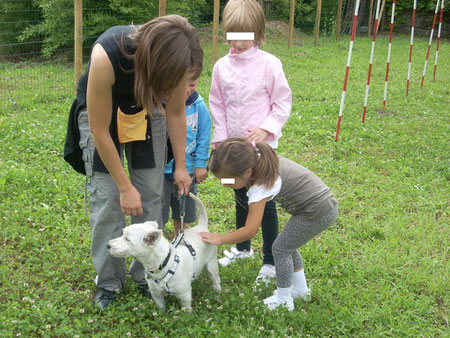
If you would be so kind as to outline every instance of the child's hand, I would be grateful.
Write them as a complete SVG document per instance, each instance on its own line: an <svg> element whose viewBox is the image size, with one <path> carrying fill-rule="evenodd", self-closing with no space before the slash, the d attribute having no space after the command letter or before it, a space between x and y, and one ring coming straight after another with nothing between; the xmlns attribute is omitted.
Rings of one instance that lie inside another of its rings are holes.
<svg viewBox="0 0 450 338"><path fill-rule="evenodd" d="M268 137L270 133L269 132L265 130L260 128L255 128L257 129L250 129L248 130L249 134L247 137L247 139L251 142L262 142Z"/></svg>
<svg viewBox="0 0 450 338"><path fill-rule="evenodd" d="M208 176L208 171L204 168L196 168L194 172L194 176L198 184L205 180Z"/></svg>
<svg viewBox="0 0 450 338"><path fill-rule="evenodd" d="M216 233L204 232L200 232L197 234L199 234L203 241L209 243L217 245L221 245L221 239L222 235Z"/></svg>

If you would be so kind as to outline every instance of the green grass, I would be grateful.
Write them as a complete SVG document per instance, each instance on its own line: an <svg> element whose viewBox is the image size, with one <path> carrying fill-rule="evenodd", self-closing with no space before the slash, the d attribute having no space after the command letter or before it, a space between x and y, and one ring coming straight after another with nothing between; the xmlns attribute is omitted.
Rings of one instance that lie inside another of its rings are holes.
<svg viewBox="0 0 450 338"><path fill-rule="evenodd" d="M252 242L258 258L221 269L223 292L219 294L213 291L210 281L203 275L193 284L194 313L183 313L175 298L168 298L168 311L164 313L142 298L133 282L127 278L126 291L109 311L99 313L91 307L95 273L90 260L90 228L83 210L83 177L75 172L61 159L68 113L73 97L72 71L66 67L48 65L45 71L48 76L36 79L35 68L26 66L15 69L14 77L23 79L19 87L7 87L16 104L4 102L0 114L0 254L1 261L0 306L0 336L170 336L324 336L449 336L449 196L450 115L449 111L450 45L445 41L441 43L437 79L432 82L433 52L431 56L424 88L419 88L428 40L415 38L410 96L405 98L409 36L394 37L387 108L382 109L387 47L387 36L380 36L377 40L366 124L361 121L371 42L367 37L356 37L339 142L334 140L349 42L348 36L336 43L333 38L323 38L317 48L309 36L298 36L292 50L287 50L285 36L273 30L269 41L263 48L281 58L293 93L293 110L280 141L279 153L311 169L330 186L339 202L340 214L336 224L300 249L305 260L306 274L313 293L313 303L295 302L295 312L265 310L261 300L272 293L273 286L254 291L253 282L261 264L261 235ZM216 179L210 178L200 186L199 195L207 205L211 230L223 233L234 228L234 212L232 192L222 187ZM207 100L211 78L210 43L205 43L205 68L199 86L200 92ZM2 81L11 74L13 65L1 65L0 72ZM225 55L229 47L221 43L219 55ZM280 225L288 219L288 215L280 210ZM59 75L66 81L54 81ZM39 85L25 85L34 80Z"/></svg>

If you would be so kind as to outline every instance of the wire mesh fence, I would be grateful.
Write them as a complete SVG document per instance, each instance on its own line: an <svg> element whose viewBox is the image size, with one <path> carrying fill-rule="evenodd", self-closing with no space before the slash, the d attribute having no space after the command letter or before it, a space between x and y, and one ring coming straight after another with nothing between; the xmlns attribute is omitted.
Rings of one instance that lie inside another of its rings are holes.
<svg viewBox="0 0 450 338"><path fill-rule="evenodd" d="M37 1L33 0L0 0L0 109L21 104L26 97L34 96L46 101L59 100L52 97L55 87L66 87L68 95L72 94L75 86L74 71L74 4L72 0ZM100 34L108 28L115 25L141 24L158 15L158 1L140 1L144 6L140 7L135 5L130 7L117 1L102 1L84 0L82 8L83 25L82 23L83 65L87 63L92 45ZM178 14L186 16L195 27L202 27L211 25L213 18L213 11L214 1L196 0L192 1L167 1L166 14ZM266 7L269 15L273 12L269 2ZM222 0L220 13L225 4Z"/></svg>
<svg viewBox="0 0 450 338"><path fill-rule="evenodd" d="M0 0L0 109L21 104L26 97L33 96L48 102L62 99L52 97L55 88L66 87L68 95L72 95L75 87L74 64L74 0ZM123 0L75 0L82 3L82 45L83 65L87 63L92 45L98 36L109 27L116 25L142 24L159 15L159 0L137 0L132 2ZM214 0L183 0L175 1L167 0L165 14L179 14L187 17L194 26L201 28L212 26L214 7ZM287 25L289 21L289 0L258 0L263 7L268 22L275 21ZM296 6L295 27L305 32L312 32L314 28L315 7ZM322 11L321 31L332 32L335 23L336 3L327 1L328 10L326 6ZM221 13L227 1L221 0L219 13ZM204 29L205 34L212 34L210 29ZM204 39L205 43L209 43L212 39Z"/></svg>
<svg viewBox="0 0 450 338"><path fill-rule="evenodd" d="M72 95L75 86L74 71L74 2L70 0L37 1L33 0L0 0L0 109L21 104L25 97L34 96L51 101L55 86L66 87L68 95ZM108 1L94 1L84 0L82 9L83 23L83 52L83 65L87 63L92 45L97 37L108 28L115 25L141 24L158 15L158 1L139 1L147 6L127 8L125 3L121 8L120 2ZM189 14L190 21L197 27L208 25L212 22L213 10L213 1L168 1L166 10L167 14L175 13L183 15Z"/></svg>
<svg viewBox="0 0 450 338"><path fill-rule="evenodd" d="M159 15L159 0L0 0L0 109L20 104L24 98L32 95L49 102L61 99L52 97L55 88L66 87L68 95L72 95L75 87L74 62L74 3L78 1L82 6L82 20L83 65L87 62L92 45L97 37L108 28L115 25L141 24ZM204 43L211 43L211 37L204 36L211 33L214 9L214 0L166 0L165 14L179 14L184 16L202 32ZM316 0L296 0L294 23L295 29L308 33L313 33L316 19ZM287 25L289 21L290 0L258 0L264 10L267 22ZM321 35L335 33L338 0L323 0L319 31ZM343 0L343 13L350 13L350 19L343 16L342 30L347 33L345 27L351 27L352 0ZM369 6L367 5L358 28L361 33L367 28ZM228 0L220 0L220 14ZM410 13L404 11L402 15L409 18Z"/></svg>

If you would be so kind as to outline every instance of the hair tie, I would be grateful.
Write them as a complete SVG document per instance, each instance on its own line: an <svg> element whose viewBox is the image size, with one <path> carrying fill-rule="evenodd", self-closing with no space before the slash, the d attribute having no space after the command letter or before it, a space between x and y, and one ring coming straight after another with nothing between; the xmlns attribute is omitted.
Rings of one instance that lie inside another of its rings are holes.
<svg viewBox="0 0 450 338"><path fill-rule="evenodd" d="M256 144L253 140L251 143L251 144L254 150L255 149L256 151L257 148Z"/></svg>

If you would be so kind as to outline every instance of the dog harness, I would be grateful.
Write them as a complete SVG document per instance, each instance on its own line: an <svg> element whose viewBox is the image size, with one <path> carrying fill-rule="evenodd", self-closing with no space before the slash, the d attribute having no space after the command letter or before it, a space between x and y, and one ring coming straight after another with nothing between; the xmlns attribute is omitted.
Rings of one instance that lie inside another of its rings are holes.
<svg viewBox="0 0 450 338"><path fill-rule="evenodd" d="M193 273L192 277L192 281L194 281L196 276L195 277L196 268L197 270L197 265L196 252L192 245L189 244L186 240L184 236L184 231L182 231L180 230L179 234L175 240L172 243L176 249L182 240L183 241L185 246L186 246L190 253L193 259L194 265Z"/></svg>
<svg viewBox="0 0 450 338"><path fill-rule="evenodd" d="M196 252L192 245L186 241L184 236L183 221L181 224L181 228L177 237L171 244L175 247L175 254L173 263L171 267L163 278L159 280L151 277L151 273L156 271L156 269L151 271L146 271L146 278L154 280L157 284L161 282L162 287L165 291L170 293L168 283L175 273L179 263L180 259L176 252L178 246L182 240L184 244L189 251L193 259L194 267L192 277L192 281L194 281L196 276L195 275L197 267L197 263ZM171 256L172 252L172 247L162 264L158 268L159 272L160 271L165 268ZM184 220L184 202L181 206L182 214L182 220Z"/></svg>
<svg viewBox="0 0 450 338"><path fill-rule="evenodd" d="M194 263L194 267L193 271L192 280L193 282L195 279L195 274L197 266L196 252L192 245L189 244L184 237L184 232L180 232L177 238L171 243L175 249L175 253L174 260L171 267L163 278L159 280L151 277L151 273L156 272L156 269L151 271L146 271L146 278L154 280L158 285L161 281L161 286L165 291L170 293L169 286L168 288L168 283L175 273L179 263L180 259L176 252L176 249L182 240L193 258ZM172 247L162 264L158 266L158 271L163 270L167 265L172 254Z"/></svg>
<svg viewBox="0 0 450 338"><path fill-rule="evenodd" d="M182 240L193 258L194 263L194 267L193 271L192 280L193 282L195 279L195 274L197 266L196 253L196 252L192 245L189 244L186 240L184 236L184 225L185 209L186 195L183 194L179 199L180 205L180 213L181 227L179 231L177 238L171 243L176 249Z"/></svg>
<svg viewBox="0 0 450 338"><path fill-rule="evenodd" d="M155 281L156 283L160 283L161 281L161 285L166 292L170 292L168 287L168 283L175 273L177 268L180 261L180 259L176 252L175 253L175 254L173 262L171 267L163 278L159 280L154 278L151 276L152 272L156 272L156 269L151 271L146 271L146 279L151 279ZM160 265L159 266L157 270L161 271L161 270L165 268L169 260L172 253L172 247L162 264Z"/></svg>

